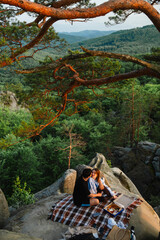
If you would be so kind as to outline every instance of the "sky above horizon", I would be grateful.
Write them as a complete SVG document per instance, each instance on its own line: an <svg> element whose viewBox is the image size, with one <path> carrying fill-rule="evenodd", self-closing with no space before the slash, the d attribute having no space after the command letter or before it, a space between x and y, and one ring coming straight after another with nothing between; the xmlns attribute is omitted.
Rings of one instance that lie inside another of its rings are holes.
<svg viewBox="0 0 160 240"><path fill-rule="evenodd" d="M153 24L148 17L147 17L143 14L133 14L133 15L128 17L128 18L125 22L121 24L117 24L112 26L106 26L104 22L106 22L108 21L108 17L109 16L112 16L114 14L107 14L109 15L107 16L99 17L98 17L94 19L90 19L89 21L85 22L73 22L73 24L70 23L72 22L62 20L57 22L53 25L57 33L58 32L77 32L85 30L98 30L102 31L119 30L129 29L138 27L142 27L146 25L150 25Z"/></svg>

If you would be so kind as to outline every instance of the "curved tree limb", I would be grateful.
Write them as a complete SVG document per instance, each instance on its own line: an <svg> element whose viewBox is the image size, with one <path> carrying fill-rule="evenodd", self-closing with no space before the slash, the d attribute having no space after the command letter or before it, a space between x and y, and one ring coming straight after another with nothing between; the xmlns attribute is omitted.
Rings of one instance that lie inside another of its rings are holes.
<svg viewBox="0 0 160 240"><path fill-rule="evenodd" d="M128 79L133 78L134 78L147 75L148 76L156 77L160 79L160 74L156 73L153 71L147 68L144 68L139 70L133 71L128 73L120 74L113 76L105 78L98 79L86 80L79 78L76 74L75 79L75 80L85 86L97 86L112 83Z"/></svg>
<svg viewBox="0 0 160 240"><path fill-rule="evenodd" d="M46 127L54 123L61 114L63 111L64 113L67 104L68 98L67 100L68 95L72 90L73 92L73 89L81 85L79 82L73 81L70 85L68 89L64 92L62 97L63 99L63 103L61 108L55 116L55 117L51 119L48 123L44 125L39 125L41 126L37 128L35 132L32 136L37 135L39 135L42 130Z"/></svg>
<svg viewBox="0 0 160 240"><path fill-rule="evenodd" d="M86 58L92 56L97 56L106 57L110 58L117 59L128 62L132 62L147 68L153 73L154 71L154 76L158 77L159 79L160 72L160 68L158 65L150 63L132 56L126 54L108 53L110 52L97 51L89 50L83 47L81 47L85 52L84 54L80 54L70 55L60 59L52 63L45 66L42 66L31 69L17 70L15 71L18 73L28 74L33 73L40 72L48 70L52 70L55 68L56 68L63 63L67 62L71 60L75 60L81 58Z"/></svg>
<svg viewBox="0 0 160 240"><path fill-rule="evenodd" d="M151 74L155 74L154 72L152 73L152 71L146 68L139 70L124 74L116 75L115 76L101 79L86 80L80 79L78 74L76 73L75 72L74 79L75 79L70 85L67 90L63 93L62 97L63 99L63 103L62 107L58 112L55 117L51 119L51 121L44 125L42 125L38 128L36 130L32 136L37 135L39 135L42 130L46 127L52 124L61 114L65 109L66 107L68 94L75 88L76 88L82 85L85 86L97 86L112 83L119 81L125 80L129 78L133 78L139 76L149 75L154 76ZM160 76L159 77L160 79Z"/></svg>
<svg viewBox="0 0 160 240"><path fill-rule="evenodd" d="M123 61L132 62L143 66L156 71L160 73L160 69L159 65L153 64L150 63L142 60L138 58L125 54L109 53L111 52L97 51L89 50L85 48L82 45L81 47L84 52L88 53L92 56L99 56L112 58L117 59L119 59Z"/></svg>
<svg viewBox="0 0 160 240"><path fill-rule="evenodd" d="M70 60L74 60L82 58L85 58L90 56L90 54L86 53L82 53L84 54L78 54L66 56L62 58L44 66L37 67L30 69L16 70L16 72L22 74L20 73L25 74L36 73L48 70L54 70L52 69L56 68L63 63L64 63Z"/></svg>
<svg viewBox="0 0 160 240"><path fill-rule="evenodd" d="M79 2L79 0L60 0L62 1L54 2L51 4L51 7L56 8L65 7L75 3ZM28 26L33 25L31 24L36 23L39 27L39 22L42 21L45 16L46 15L39 15L34 21L26 25ZM49 3L48 5L50 5Z"/></svg>
<svg viewBox="0 0 160 240"><path fill-rule="evenodd" d="M61 1L53 2L51 5L51 7L55 8L66 7L79 2L81 0L59 0Z"/></svg>
<svg viewBox="0 0 160 240"><path fill-rule="evenodd" d="M99 16L103 16L110 12L120 10L127 10L129 9L138 10L142 12L147 15L150 20L152 21L156 28L160 31L160 15L156 9L149 3L146 1L142 0L136 1L138 0L110 0L98 6L86 9L57 9L52 7L52 8L39 4L25 0L1 0L0 3L8 4L11 5L16 6L26 11L37 13L46 16L55 18L60 20L61 19L91 18L94 18Z"/></svg>

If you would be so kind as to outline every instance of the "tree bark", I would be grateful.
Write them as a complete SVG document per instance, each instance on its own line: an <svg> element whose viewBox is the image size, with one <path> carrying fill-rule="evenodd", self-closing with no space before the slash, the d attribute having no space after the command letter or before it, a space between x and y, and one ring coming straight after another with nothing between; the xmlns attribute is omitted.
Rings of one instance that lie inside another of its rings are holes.
<svg viewBox="0 0 160 240"><path fill-rule="evenodd" d="M147 75L148 76L150 76L160 78L160 74L157 74L153 71L147 68L144 68L139 70L133 71L128 73L120 74L110 77L98 79L87 80L81 79L77 76L75 78L77 81L78 82L85 86L100 86L100 85L112 83L120 81L127 79L134 78Z"/></svg>

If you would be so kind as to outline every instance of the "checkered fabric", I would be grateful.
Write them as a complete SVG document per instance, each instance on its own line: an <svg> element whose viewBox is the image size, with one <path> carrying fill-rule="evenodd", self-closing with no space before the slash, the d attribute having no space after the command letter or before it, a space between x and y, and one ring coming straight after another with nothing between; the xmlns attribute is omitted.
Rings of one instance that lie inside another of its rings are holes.
<svg viewBox="0 0 160 240"><path fill-rule="evenodd" d="M130 206L118 215L114 217L104 210L104 206L108 205L108 204L112 201L108 200L104 202L100 202L97 206L85 207L78 207L74 205L72 195L70 195L59 201L52 207L51 214L51 220L54 221L59 222L72 227L75 226L81 226L88 225L96 228L98 231L100 235L101 239L105 239L108 234L110 229L107 227L108 221L109 218L113 217L116 222L122 221L126 228L127 228L132 210L141 204L142 200L138 199L135 198ZM99 214L98 216L93 215L96 213L100 213ZM120 195L118 192L116 195Z"/></svg>

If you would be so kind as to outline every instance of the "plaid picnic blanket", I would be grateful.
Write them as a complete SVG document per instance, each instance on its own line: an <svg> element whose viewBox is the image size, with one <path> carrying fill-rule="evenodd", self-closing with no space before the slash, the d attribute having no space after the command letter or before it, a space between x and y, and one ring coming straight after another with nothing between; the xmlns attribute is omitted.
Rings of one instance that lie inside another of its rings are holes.
<svg viewBox="0 0 160 240"><path fill-rule="evenodd" d="M134 198L133 202L129 206L128 208L115 217L114 217L110 214L104 210L104 207L109 204L112 201L110 200L104 202L100 202L97 206L85 207L78 207L73 203L73 199L72 195L70 195L59 201L52 207L50 219L53 221L59 222L61 223L72 227L77 226L84 226L88 225L92 227L95 227L100 234L101 239L105 239L108 234L110 230L107 226L108 220L109 218L113 217L117 224L121 220L126 228L127 228L129 222L130 216L134 208L141 204L142 200L140 199ZM95 216L95 213L99 213L98 216ZM116 195L120 195L118 192Z"/></svg>

